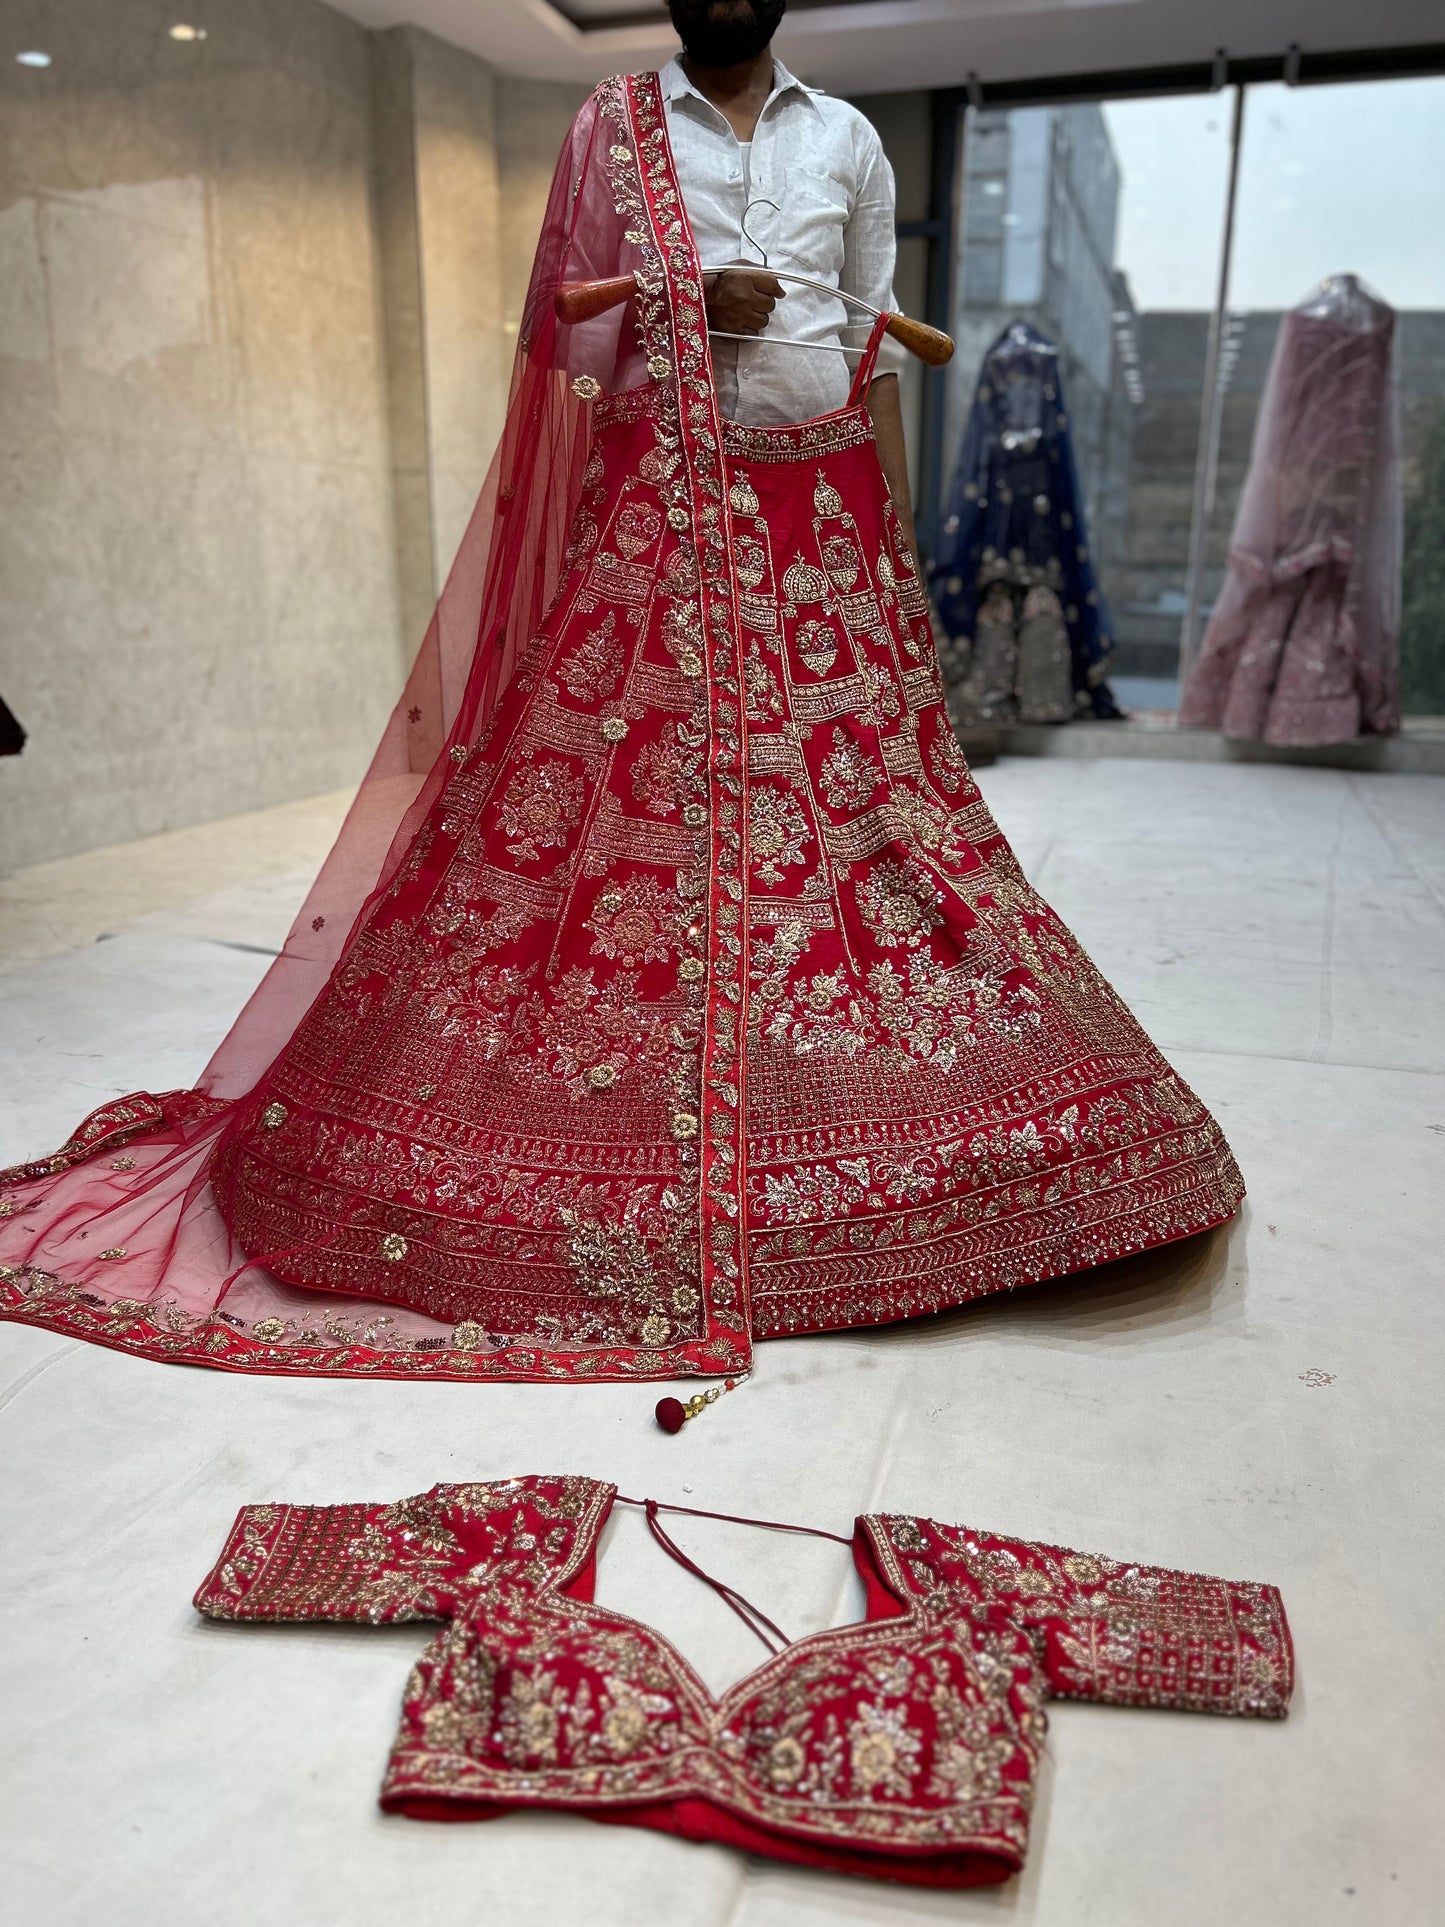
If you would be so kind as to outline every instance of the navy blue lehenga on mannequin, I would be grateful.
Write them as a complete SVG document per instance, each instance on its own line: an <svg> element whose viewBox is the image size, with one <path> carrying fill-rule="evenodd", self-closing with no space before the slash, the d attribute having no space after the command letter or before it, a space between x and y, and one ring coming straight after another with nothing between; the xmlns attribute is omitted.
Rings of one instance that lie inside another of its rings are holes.
<svg viewBox="0 0 1445 1927"><path fill-rule="evenodd" d="M930 573L952 710L960 723L1068 721L1076 717L1117 718L1121 713L1105 680L1114 651L1109 616L1094 576L1055 345L1025 321L1014 320L995 341L984 359L951 490L940 545Z"/></svg>

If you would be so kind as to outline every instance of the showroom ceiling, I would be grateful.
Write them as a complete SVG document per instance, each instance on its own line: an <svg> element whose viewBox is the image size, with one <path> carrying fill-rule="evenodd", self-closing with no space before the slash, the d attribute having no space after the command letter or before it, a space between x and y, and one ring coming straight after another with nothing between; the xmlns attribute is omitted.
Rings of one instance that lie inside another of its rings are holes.
<svg viewBox="0 0 1445 1927"><path fill-rule="evenodd" d="M840 93L958 84L972 71L986 82L1169 65L1208 59L1219 45L1234 57L1277 55L1295 41L1308 53L1423 43L1441 37L1441 13L1432 0L1202 0L832 0L793 0L777 42L785 61L803 77ZM331 5L370 27L413 23L509 72L530 77L593 81L612 71L638 69L665 59L676 48L662 0L328 0Z"/></svg>

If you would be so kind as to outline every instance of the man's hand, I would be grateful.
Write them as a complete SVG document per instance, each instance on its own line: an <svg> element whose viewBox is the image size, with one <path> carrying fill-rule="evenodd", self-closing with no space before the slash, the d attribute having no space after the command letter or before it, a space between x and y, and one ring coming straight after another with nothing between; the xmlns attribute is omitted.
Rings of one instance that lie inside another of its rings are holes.
<svg viewBox="0 0 1445 1927"><path fill-rule="evenodd" d="M728 270L708 278L705 284L705 306L709 328L725 333L751 336L763 333L777 300L783 296L784 290L777 278L766 271L742 268Z"/></svg>

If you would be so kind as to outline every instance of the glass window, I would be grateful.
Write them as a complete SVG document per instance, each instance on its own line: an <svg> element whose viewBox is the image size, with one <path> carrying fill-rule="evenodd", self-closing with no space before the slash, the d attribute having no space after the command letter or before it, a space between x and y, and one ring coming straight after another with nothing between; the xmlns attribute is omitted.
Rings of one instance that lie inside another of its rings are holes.
<svg viewBox="0 0 1445 1927"><path fill-rule="evenodd" d="M1025 320L1057 345L1088 541L1117 648L1113 686L1125 706L1173 708L1210 321L1215 304L1229 165L1228 95L969 111L965 117L954 329L959 348L950 370L946 468L953 470L985 354L1011 320Z"/></svg>

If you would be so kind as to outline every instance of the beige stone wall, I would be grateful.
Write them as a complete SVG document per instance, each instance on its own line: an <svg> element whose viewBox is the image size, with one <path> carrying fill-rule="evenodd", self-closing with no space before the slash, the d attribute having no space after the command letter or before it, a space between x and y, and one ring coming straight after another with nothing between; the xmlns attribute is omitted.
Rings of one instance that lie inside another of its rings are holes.
<svg viewBox="0 0 1445 1927"><path fill-rule="evenodd" d="M200 9L209 37L187 45L167 36L177 9L148 0L26 0L22 39L52 54L48 70L0 63L0 686L31 734L24 756L0 760L0 869L330 789L361 774L483 476L500 423L522 289L553 160L581 90L496 81L483 64L412 31L373 36L314 0L232 0Z"/></svg>

